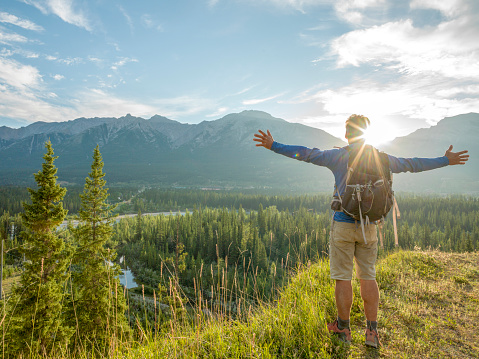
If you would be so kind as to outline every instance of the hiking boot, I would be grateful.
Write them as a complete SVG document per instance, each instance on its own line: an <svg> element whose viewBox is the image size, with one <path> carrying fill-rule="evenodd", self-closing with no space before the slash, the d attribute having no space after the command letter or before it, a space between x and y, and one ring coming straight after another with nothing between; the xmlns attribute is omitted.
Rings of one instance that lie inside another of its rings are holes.
<svg viewBox="0 0 479 359"><path fill-rule="evenodd" d="M349 328L345 328L341 330L339 330L338 326L338 322L336 319L333 323L329 323L327 326L328 331L332 333L333 334L337 335L340 340L348 344L352 343L351 342L351 332Z"/></svg>
<svg viewBox="0 0 479 359"><path fill-rule="evenodd" d="M365 345L370 347L377 348L381 345L379 339L378 334L376 330L372 330L368 328L367 328L365 332Z"/></svg>

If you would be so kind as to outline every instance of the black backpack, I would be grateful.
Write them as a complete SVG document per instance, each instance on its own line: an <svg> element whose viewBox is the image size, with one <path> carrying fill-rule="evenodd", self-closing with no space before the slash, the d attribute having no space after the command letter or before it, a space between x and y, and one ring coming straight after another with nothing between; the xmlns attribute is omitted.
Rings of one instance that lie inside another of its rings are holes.
<svg viewBox="0 0 479 359"><path fill-rule="evenodd" d="M380 152L372 146L368 145L364 145L354 149L349 146L344 147L349 151L348 170L346 181L346 189L342 197L339 197L339 193L335 193L331 206L333 210L342 211L362 223L364 220L369 221L376 221L385 217L390 210L394 203L394 193L392 190L392 178L387 154Z"/></svg>

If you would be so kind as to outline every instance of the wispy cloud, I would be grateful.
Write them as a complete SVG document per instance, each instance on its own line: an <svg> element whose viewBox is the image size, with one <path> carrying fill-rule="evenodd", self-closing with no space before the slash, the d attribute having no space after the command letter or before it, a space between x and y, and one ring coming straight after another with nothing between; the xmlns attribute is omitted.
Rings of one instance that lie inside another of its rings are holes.
<svg viewBox="0 0 479 359"><path fill-rule="evenodd" d="M99 116L112 117L110 116L118 117L123 116L127 113L146 118L159 114L177 120L185 116L197 115L218 109L217 103L210 99L193 96L180 96L180 97L138 101L133 99L122 98L103 89L90 89L77 94L77 100L71 103L76 117L92 117Z"/></svg>
<svg viewBox="0 0 479 359"><path fill-rule="evenodd" d="M32 66L22 64L12 59L8 58L0 57L0 102L2 109L2 116L14 119L19 123L25 122L61 120L71 117L74 113L68 106L56 106L49 102L53 100L58 96L54 93L46 90L43 83L42 78L38 69Z"/></svg>
<svg viewBox="0 0 479 359"><path fill-rule="evenodd" d="M280 93L282 94L277 94L269 97L258 99L253 99L245 100L241 103L244 105L254 105L269 101L284 95L284 93Z"/></svg>
<svg viewBox="0 0 479 359"><path fill-rule="evenodd" d="M26 58L32 59L33 58L39 58L41 54L31 51L27 50L17 47L13 48L15 49L9 49L3 48L0 52L0 56L5 57L10 57L17 54Z"/></svg>
<svg viewBox="0 0 479 359"><path fill-rule="evenodd" d="M41 80L41 76L38 70L34 67L28 65L24 65L14 60L0 57L0 82L12 87L18 90L25 90L28 88L35 88L40 84Z"/></svg>
<svg viewBox="0 0 479 359"><path fill-rule="evenodd" d="M63 75L57 74L53 76L54 79L58 81L64 79L65 77Z"/></svg>
<svg viewBox="0 0 479 359"><path fill-rule="evenodd" d="M31 92L24 92L16 91L6 88L6 86L0 85L0 103L2 103L2 116L17 120L19 122L24 122L29 123L37 121L62 121L62 120L75 118L75 111L68 107L64 106L56 106L48 102L48 98L44 98Z"/></svg>
<svg viewBox="0 0 479 359"><path fill-rule="evenodd" d="M7 44L16 43L14 42L23 43L29 42L27 38L21 35L14 33L9 33L5 32L0 26L0 43Z"/></svg>
<svg viewBox="0 0 479 359"><path fill-rule="evenodd" d="M53 14L59 17L64 21L68 23L85 29L92 32L92 27L89 20L82 9L78 9L75 5L74 0L24 0L24 2L37 8L45 14Z"/></svg>
<svg viewBox="0 0 479 359"><path fill-rule="evenodd" d="M119 68L127 64L127 63L134 62L138 62L138 60L134 58L121 58L120 60L114 63L111 67L112 70L118 70L118 68Z"/></svg>
<svg viewBox="0 0 479 359"><path fill-rule="evenodd" d="M135 101L136 100L122 98L101 89L88 89L78 94L77 98L78 100L73 103L77 117L81 116L86 117L119 117L129 113L142 117L150 117L155 114L157 109L153 106Z"/></svg>
<svg viewBox="0 0 479 359"><path fill-rule="evenodd" d="M436 72L445 76L470 78L479 76L479 65L478 58L479 44L476 40L479 35L479 28L474 29L473 24L465 24L463 19L442 24L434 29L419 29L414 27L411 20L406 20L364 30L354 31L346 34L335 40L332 44L332 50L338 57L338 67L344 67L348 65L356 66L367 63L374 65L387 66L400 72L414 73L425 72Z"/></svg>
<svg viewBox="0 0 479 359"><path fill-rule="evenodd" d="M451 17L457 15L463 11L464 0L433 1L435 0L412 0L409 6L413 9L434 9L439 11L446 16Z"/></svg>
<svg viewBox="0 0 479 359"><path fill-rule="evenodd" d="M256 86L251 86L246 88L245 88L233 94L232 96L240 95L245 93L248 92Z"/></svg>
<svg viewBox="0 0 479 359"><path fill-rule="evenodd" d="M163 26L153 19L151 15L147 14L143 14L145 15L142 15L141 19L143 23L147 28L154 29L158 31L163 32L164 31Z"/></svg>
<svg viewBox="0 0 479 359"><path fill-rule="evenodd" d="M45 59L49 61L55 61L63 64L70 65L80 64L85 62L85 60L79 57L70 58L72 57L65 58L61 58L51 55L45 55ZM88 58L89 61L95 62L96 59L94 58Z"/></svg>
<svg viewBox="0 0 479 359"><path fill-rule="evenodd" d="M300 11L304 11L308 6L315 6L327 4L334 2L334 0L263 0L264 2L271 3L277 6L284 7L291 7L295 9Z"/></svg>
<svg viewBox="0 0 479 359"><path fill-rule="evenodd" d="M254 5L263 4L270 6L270 5L274 6L278 8L287 9L293 9L305 13L308 7L321 6L325 5L334 4L335 0L238 0L239 2L254 4ZM217 5L221 0L207 0L208 6L213 7Z"/></svg>
<svg viewBox="0 0 479 359"><path fill-rule="evenodd" d="M220 107L214 112L210 114L206 115L206 117L211 118L218 118L225 115L229 110L229 108L227 107Z"/></svg>
<svg viewBox="0 0 479 359"><path fill-rule="evenodd" d="M156 114L160 114L175 119L196 115L201 116L200 120L210 113L215 117L223 114L227 111L226 107L221 108L215 100L194 96L183 96L171 98L137 100L119 96L105 88L89 88L72 94L73 101L61 98L54 93L42 90L41 79L38 74L28 76L28 70L35 74L34 69L29 69L18 64L9 68L2 61L0 65L0 102L2 106L2 115L23 122L43 121L48 122L63 121L80 117L121 117L128 113L141 117L148 118ZM8 75L11 70L21 71L24 75L19 78ZM63 79L63 75L53 75L54 79L59 80Z"/></svg>
<svg viewBox="0 0 479 359"><path fill-rule="evenodd" d="M4 12L0 12L0 22L7 23L9 23L23 28L28 30L39 31L44 31L43 27L40 26L28 20L18 18L17 16Z"/></svg>
<svg viewBox="0 0 479 359"><path fill-rule="evenodd" d="M124 8L124 7L120 5L119 8L121 12L125 18L130 29L130 32L133 33L134 31L134 26L133 21L131 17L128 13Z"/></svg>
<svg viewBox="0 0 479 359"><path fill-rule="evenodd" d="M343 19L353 24L361 24L366 20L370 20L365 10L373 8L377 8L386 9L385 4L388 0L337 0L334 4L335 9L338 16ZM373 18L372 21L376 21Z"/></svg>
<svg viewBox="0 0 479 359"><path fill-rule="evenodd" d="M211 99L197 96L186 95L171 98L167 98L155 100L153 103L158 110L158 112L173 119L180 119L183 117L197 115L201 114L205 112L210 113L219 107L216 101Z"/></svg>

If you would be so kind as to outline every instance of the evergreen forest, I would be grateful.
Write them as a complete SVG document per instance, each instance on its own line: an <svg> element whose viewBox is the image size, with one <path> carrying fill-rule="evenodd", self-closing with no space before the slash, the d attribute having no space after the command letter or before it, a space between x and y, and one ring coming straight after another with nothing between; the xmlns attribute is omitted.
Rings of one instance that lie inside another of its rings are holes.
<svg viewBox="0 0 479 359"><path fill-rule="evenodd" d="M281 194L259 189L237 190L196 190L181 188L107 188L101 155L97 146L93 151L91 172L87 174L84 188L64 186L57 180L53 149L48 141L41 170L34 175L38 187L34 189L11 187L0 188L0 238L4 241L2 279L15 282L9 291L2 291L3 354L12 357L34 353L45 356L68 347L72 352L86 347L103 356L115 345L111 337L134 340L147 331L159 334L170 331L173 322L179 320L194 321L193 308L198 308L202 315L224 314L230 318L240 318L257 305L275 300L279 290L287 284L297 269L328 257L328 241L332 212L329 208L332 195L299 193ZM475 252L479 247L479 198L459 196L424 196L413 194L398 194L397 199L401 215L398 224L399 250L435 249L446 252ZM379 256L395 251L393 220L387 217L383 227ZM121 286L118 278L122 268L131 270L139 287L129 290Z"/></svg>

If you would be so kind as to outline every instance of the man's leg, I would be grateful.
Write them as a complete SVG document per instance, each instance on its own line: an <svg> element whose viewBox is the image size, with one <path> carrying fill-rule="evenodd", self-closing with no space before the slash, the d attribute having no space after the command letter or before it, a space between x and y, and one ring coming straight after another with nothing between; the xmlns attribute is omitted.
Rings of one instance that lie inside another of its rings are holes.
<svg viewBox="0 0 479 359"><path fill-rule="evenodd" d="M377 233L375 225L371 225L366 229L367 243L364 242L362 237L357 243L355 252L357 276L360 280L360 290L364 305L364 309L367 321L367 328L365 332L365 345L378 348L380 345L377 329L377 323L379 299L379 292L376 280L376 275L375 264L377 256Z"/></svg>
<svg viewBox="0 0 479 359"><path fill-rule="evenodd" d="M339 336L340 340L341 340L347 343L351 343L350 318L350 312L352 304L353 296L352 289L351 280L336 280L335 291L336 304L338 315L337 319L333 323L329 323L327 327L329 332L333 333Z"/></svg>
<svg viewBox="0 0 479 359"><path fill-rule="evenodd" d="M357 228L354 223L333 222L330 241L330 272L331 278L335 280L335 295L338 314L338 318L327 326L329 332L338 336L343 341L347 343L351 343L351 334L349 322L349 317L352 304L353 293L352 292L351 280L353 269L353 262L355 246L355 242L351 235Z"/></svg>
<svg viewBox="0 0 479 359"><path fill-rule="evenodd" d="M336 280L335 293L336 304L339 317L344 320L350 320L350 312L353 300L353 293L352 288L351 281L341 280Z"/></svg>
<svg viewBox="0 0 479 359"><path fill-rule="evenodd" d="M360 279L360 288L361 296L363 300L366 319L370 321L377 321L377 317L379 301L379 291L378 286L376 280L366 280Z"/></svg>
<svg viewBox="0 0 479 359"><path fill-rule="evenodd" d="M378 286L376 280L365 280L361 279L360 282L361 292L361 296L363 300L364 304L364 308L367 321L367 327L365 333L365 344L372 347L377 348L381 345L380 344L377 328L377 318L379 299L379 293Z"/></svg>

